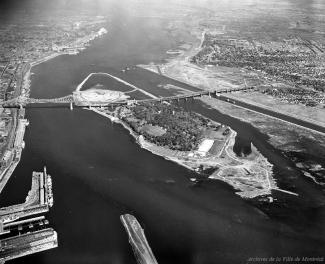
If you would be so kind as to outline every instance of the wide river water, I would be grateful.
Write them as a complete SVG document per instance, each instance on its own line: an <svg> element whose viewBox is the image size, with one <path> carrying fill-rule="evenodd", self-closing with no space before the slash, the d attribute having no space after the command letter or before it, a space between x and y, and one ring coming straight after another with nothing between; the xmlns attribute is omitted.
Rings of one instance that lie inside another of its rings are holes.
<svg viewBox="0 0 325 264"><path fill-rule="evenodd" d="M126 233L119 219L120 214L133 213L142 225L159 264L204 263L245 263L249 257L323 256L325 245L325 222L324 195L315 185L305 179L285 155L271 146L267 141L267 136L247 124L208 108L198 102L190 102L185 106L230 126L238 132L236 152L248 151L251 141L274 166L275 177L281 187L299 192L299 197L274 192L275 202L271 204L256 200L246 201L237 196L231 187L221 181L205 180L193 187L189 178L198 176L187 169L141 149L125 129L90 111L79 109L71 111L67 108L29 108L26 115L30 122L25 135L26 147L23 152L21 161L0 197L2 206L23 201L30 187L32 171L41 171L44 165L53 178L54 196L54 206L47 215L51 225L58 233L59 248L12 261L11 263L99 263L129 264L136 262ZM167 78L132 66L163 60L168 49L176 48L176 43L162 30L164 21L157 19L132 19L124 18L114 20L108 27L109 34L93 42L89 48L75 56L64 55L37 66L32 71L31 97L40 98L60 97L70 94L90 72L106 72L120 77L156 95L164 95L168 92L159 88L158 84L177 83ZM131 70L125 73L120 70L129 65Z"/></svg>

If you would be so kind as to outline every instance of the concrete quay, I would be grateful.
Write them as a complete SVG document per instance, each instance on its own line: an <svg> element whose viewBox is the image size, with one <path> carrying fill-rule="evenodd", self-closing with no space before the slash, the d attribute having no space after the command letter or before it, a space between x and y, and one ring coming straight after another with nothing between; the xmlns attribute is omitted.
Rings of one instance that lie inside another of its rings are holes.
<svg viewBox="0 0 325 264"><path fill-rule="evenodd" d="M34 215L48 212L53 203L52 183L51 176L46 173L46 168L44 168L44 172L33 172L31 189L27 195L25 203L10 206L6 207L0 208L0 234L6 231L7 224L8 224L21 218Z"/></svg>
<svg viewBox="0 0 325 264"><path fill-rule="evenodd" d="M135 217L129 214L125 214L120 216L121 221L127 232L129 237L129 241L132 246L136 259L139 264L158 264L158 263L151 249L145 236L144 231L139 223Z"/></svg>
<svg viewBox="0 0 325 264"><path fill-rule="evenodd" d="M0 240L0 263L4 263L6 261L10 260L24 256L36 253L57 247L58 245L57 233L51 227L46 229L37 231L30 233L25 234L7 238Z"/></svg>
<svg viewBox="0 0 325 264"><path fill-rule="evenodd" d="M0 263L4 263L5 261L31 254L57 247L58 245L57 234L53 229L46 227L49 223L42 214L48 212L50 207L53 205L52 181L51 176L47 174L45 166L43 172L33 172L31 188L24 203L1 208L0 209ZM36 217L28 218L27 217L35 215Z"/></svg>

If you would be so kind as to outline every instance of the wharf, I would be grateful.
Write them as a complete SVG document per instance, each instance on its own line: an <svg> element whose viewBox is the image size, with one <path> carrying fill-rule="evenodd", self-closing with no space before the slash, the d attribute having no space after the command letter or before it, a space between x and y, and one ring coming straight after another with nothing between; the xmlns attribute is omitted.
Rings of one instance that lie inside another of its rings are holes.
<svg viewBox="0 0 325 264"><path fill-rule="evenodd" d="M52 183L50 175L47 175L45 167L43 172L33 172L31 189L27 195L25 203L10 206L6 207L0 208L0 234L5 228L7 223L9 223L23 217L44 213L49 211L49 209L53 204Z"/></svg>
<svg viewBox="0 0 325 264"><path fill-rule="evenodd" d="M158 263L150 247L146 238L143 230L141 226L135 217L129 214L125 214L120 216L121 221L125 228L127 232L129 237L129 241L132 246L135 255L138 263L141 264L158 264Z"/></svg>
<svg viewBox="0 0 325 264"><path fill-rule="evenodd" d="M37 231L30 233L25 234L7 238L0 241L0 263L4 263L6 261L10 260L24 256L36 253L50 249L58 247L57 233L51 228L46 229Z"/></svg>
<svg viewBox="0 0 325 264"><path fill-rule="evenodd" d="M43 172L33 172L31 188L24 203L13 205L6 207L0 208L0 264L4 263L5 261L46 250L54 248L58 246L57 234L53 229L48 227L49 221L41 214L49 211L49 209L53 204L52 183L51 176L47 174L45 166ZM34 215L36 217L28 218L26 217Z"/></svg>

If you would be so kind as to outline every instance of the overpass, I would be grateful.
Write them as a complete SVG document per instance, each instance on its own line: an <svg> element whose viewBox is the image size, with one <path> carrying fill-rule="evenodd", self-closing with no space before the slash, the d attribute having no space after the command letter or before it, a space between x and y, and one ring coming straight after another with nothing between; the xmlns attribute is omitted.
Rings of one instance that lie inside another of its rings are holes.
<svg viewBox="0 0 325 264"><path fill-rule="evenodd" d="M78 105L74 99L73 95L64 96L64 97L45 99L39 99L24 97L20 96L6 101L0 102L0 107L7 108L23 108L28 105L35 104L70 104L71 108L73 105L79 107L88 107L86 106L96 107L111 106L126 105L129 103L147 103L151 102L174 101L178 101L182 99L187 99L191 98L200 97L204 95L215 96L219 94L229 93L239 91L243 91L254 90L256 87L246 87L244 88L230 89L226 89L211 91L203 91L190 93L179 95L163 97L135 100L129 100L109 102L102 102L98 103L94 102L89 102L89 104L84 105Z"/></svg>

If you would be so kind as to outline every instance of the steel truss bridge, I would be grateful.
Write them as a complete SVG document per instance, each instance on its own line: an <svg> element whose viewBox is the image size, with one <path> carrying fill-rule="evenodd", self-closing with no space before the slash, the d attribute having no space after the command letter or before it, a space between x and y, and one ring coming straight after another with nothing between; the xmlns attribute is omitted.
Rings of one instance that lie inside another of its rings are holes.
<svg viewBox="0 0 325 264"><path fill-rule="evenodd" d="M99 103L93 102L88 102L76 103L73 95L66 96L57 98L45 99L39 99L24 97L20 96L6 101L0 102L0 107L7 108L24 108L29 105L40 104L47 104L47 108L49 104L53 104L53 108L55 104L68 104L71 108L73 104L78 107L102 107L109 106L126 105L130 103L138 104L142 103L159 102L165 101L169 102L174 101L184 100L192 98L200 97L204 95L212 96L213 95L217 96L219 94L229 93L238 91L242 91L255 90L255 87L244 87L246 88L230 89L226 89L211 91L205 91L195 92L179 95L163 97L135 100L134 99L121 101L116 101L104 103L104 102Z"/></svg>

